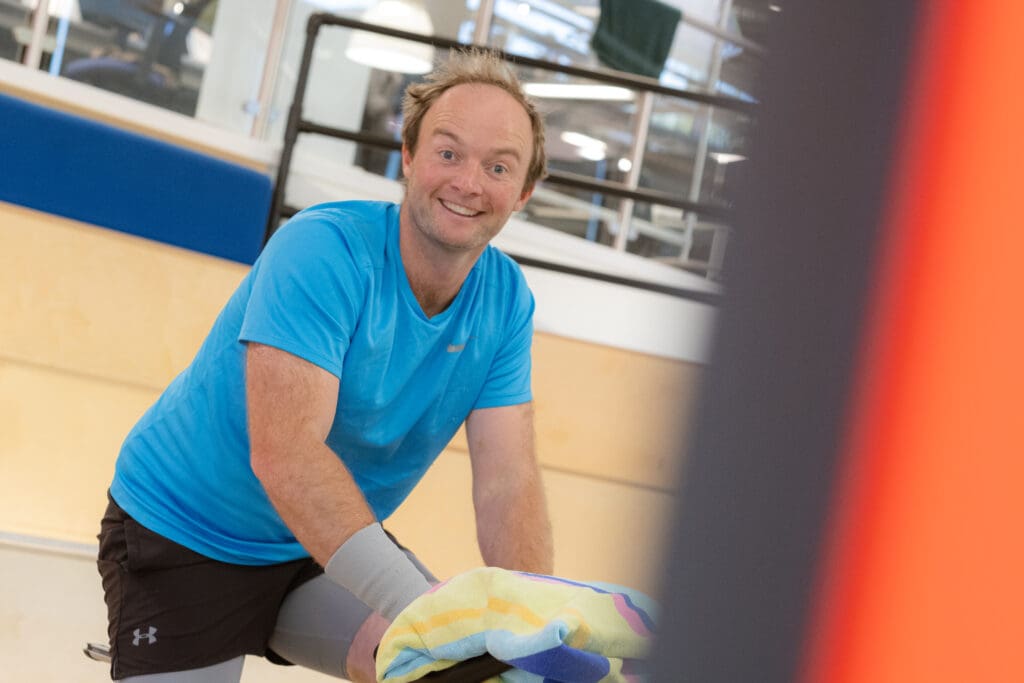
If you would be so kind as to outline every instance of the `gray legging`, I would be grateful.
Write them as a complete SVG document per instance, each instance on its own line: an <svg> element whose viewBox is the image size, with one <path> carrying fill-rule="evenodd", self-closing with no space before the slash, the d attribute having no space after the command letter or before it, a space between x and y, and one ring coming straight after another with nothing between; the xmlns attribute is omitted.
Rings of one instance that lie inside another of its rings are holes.
<svg viewBox="0 0 1024 683"><path fill-rule="evenodd" d="M283 603L269 645L274 652L292 663L340 678L347 677L345 665L348 652L357 631L371 613L369 608L348 591L321 574L288 594ZM236 683L240 681L244 657L237 658L207 667L185 671L135 676L123 679L124 683ZM430 582L437 582L435 578L409 550L405 553Z"/></svg>

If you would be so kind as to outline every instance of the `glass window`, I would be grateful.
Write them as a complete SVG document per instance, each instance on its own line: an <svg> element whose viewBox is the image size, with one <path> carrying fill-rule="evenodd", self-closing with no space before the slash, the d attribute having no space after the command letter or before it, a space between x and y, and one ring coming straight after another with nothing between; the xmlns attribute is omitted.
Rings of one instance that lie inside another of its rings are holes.
<svg viewBox="0 0 1024 683"><path fill-rule="evenodd" d="M23 52L28 45L31 33L31 8L24 3L17 0L0 0L0 58L19 62L23 56Z"/></svg>
<svg viewBox="0 0 1024 683"><path fill-rule="evenodd" d="M210 60L213 46L211 31L217 0L50 0L48 6L49 20L42 46L41 69L71 79L191 116L195 113L204 70Z"/></svg>
<svg viewBox="0 0 1024 683"><path fill-rule="evenodd" d="M240 135L251 136L259 110L260 91L264 67L274 23L276 0L220 0L205 11L215 10L211 31L214 41L212 53L204 71L195 114L196 118Z"/></svg>
<svg viewBox="0 0 1024 683"><path fill-rule="evenodd" d="M546 118L549 167L552 172L625 183L631 171L638 102L637 94L621 88L595 95L596 81L531 67L515 67ZM702 216L685 216L681 210L624 201L601 192L578 189L551 181L542 184L523 216L535 222L603 244L624 246L628 251L707 271L724 227ZM731 174L730 165L742 160L750 123L747 116L719 108L715 110L682 98L656 95L640 168L632 171L640 187L715 205L725 204L725 179ZM358 34L343 27L324 27L314 55L304 107L304 117L322 124L399 141L402 121L400 102L406 86L421 75L365 66L349 54ZM496 0L489 43L508 52L557 62L595 66L588 40L596 23L598 1ZM401 176L398 152L315 136L300 136L296 149L295 170L318 157L317 168L353 165L394 180ZM274 113L267 138L280 141L293 95L308 14L323 9L324 2L296 2L290 13L284 52L274 93ZM662 80L681 87L703 89L716 74L716 39L699 28L680 26L685 50L674 47ZM424 2L436 34L471 41L478 2L470 0L465 3ZM371 13L381 2L335 3L330 9L343 15L386 23ZM709 1L704 8L708 25L719 11L718 0ZM722 55L734 59L740 52L723 48ZM626 238L619 237L620 226L629 226ZM444 54L433 54L433 63L445 59Z"/></svg>
<svg viewBox="0 0 1024 683"><path fill-rule="evenodd" d="M232 133L280 143L293 97L310 14L326 12L470 43L475 41L479 0L50 0L40 69L206 121ZM743 164L752 122L750 116L665 95L655 95L640 166L635 168L634 134L641 100L635 91L557 72L519 65L515 67L546 118L549 167L555 173L623 184L634 178L640 188L716 206L727 205L726 182ZM676 209L635 203L549 181L542 184L526 212L530 220L594 241L660 259L676 260L685 267L713 262L725 228L702 216L689 216ZM316 45L304 106L304 118L325 125L399 141L402 122L401 99L406 86L447 55L410 41L400 41L427 50L424 69L415 73L369 65L354 56L366 34L339 27L325 27ZM723 0L663 0L683 11L660 81L665 85L753 100L751 92L764 55L755 45L763 38L766 16L778 13L733 2L726 33L740 36L730 43L716 36ZM602 67L589 45L599 20L601 0L495 0L486 43L511 54L598 70ZM398 152L321 136L300 135L292 170L330 179L338 168L354 166L394 180L401 176ZM32 12L37 0L0 0L0 58L22 60L32 37ZM427 26L396 24L385 12L396 5L417 6ZM627 238L620 237L619 225L629 225Z"/></svg>
<svg viewBox="0 0 1024 683"><path fill-rule="evenodd" d="M303 105L303 117L324 125L400 140L401 120L401 99L407 84L422 77L420 72L404 72L368 65L375 60L371 55L356 56L354 48L366 49L368 35L342 27L323 27L313 57ZM264 138L276 141L282 140L288 111L293 100L309 16L315 11L327 11L344 17L456 40L467 31L471 40L476 12L466 4L442 0L419 3L429 23L421 24L422 17L390 16L388 3L371 1L355 2L331 2L319 0L294 2L289 16L281 64L274 87L271 121ZM315 146L301 136L296 146L299 164L316 156L322 164L354 165L396 180L401 172L399 153L346 141L319 137ZM411 41L396 41L385 48L392 53L409 48L418 52L425 51L425 72L445 57L444 53Z"/></svg>
<svg viewBox="0 0 1024 683"><path fill-rule="evenodd" d="M345 54L354 32L346 28L327 26L321 28L313 55L303 105L303 118L323 125L359 132L370 91L371 67L355 62ZM265 138L274 141L283 140L288 113L293 100L306 37L306 26L311 13L323 10L317 3L295 2L290 12L281 63L274 87L271 119ZM355 163L356 146L349 141L318 137L314 146L311 136L300 136L295 163L300 165L309 157L318 157L323 163L350 166ZM358 20L360 10L336 11L340 15Z"/></svg>
<svg viewBox="0 0 1024 683"><path fill-rule="evenodd" d="M726 201L723 190L728 165L744 160L752 125L750 116L722 108L713 108L675 97L659 95L655 96L640 176L640 187L672 193L689 200L720 205Z"/></svg>
<svg viewBox="0 0 1024 683"><path fill-rule="evenodd" d="M559 0L495 0L492 21L488 45L515 54L558 62L586 66L592 62L589 43L595 24L596 14L589 10L598 0L584 0L580 2L566 2ZM479 3L472 2L466 4L475 5Z"/></svg>
<svg viewBox="0 0 1024 683"><path fill-rule="evenodd" d="M536 224L555 229L591 241L610 246L618 233L620 200L615 197L590 190L554 186L549 183L541 183L521 214L522 218Z"/></svg>

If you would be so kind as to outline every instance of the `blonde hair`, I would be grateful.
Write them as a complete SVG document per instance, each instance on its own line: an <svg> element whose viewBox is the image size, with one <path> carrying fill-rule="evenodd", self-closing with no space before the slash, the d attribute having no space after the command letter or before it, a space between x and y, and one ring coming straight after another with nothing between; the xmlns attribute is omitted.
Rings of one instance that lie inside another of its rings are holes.
<svg viewBox="0 0 1024 683"><path fill-rule="evenodd" d="M444 92L457 85L478 83L492 85L503 89L522 105L529 117L532 131L532 152L523 189L531 188L547 174L544 122L535 105L527 96L519 80L510 66L495 53L477 48L465 50L452 50L447 61L425 77L424 81L411 84L406 90L402 102L403 118L402 139L411 154L415 152L422 121L427 111Z"/></svg>

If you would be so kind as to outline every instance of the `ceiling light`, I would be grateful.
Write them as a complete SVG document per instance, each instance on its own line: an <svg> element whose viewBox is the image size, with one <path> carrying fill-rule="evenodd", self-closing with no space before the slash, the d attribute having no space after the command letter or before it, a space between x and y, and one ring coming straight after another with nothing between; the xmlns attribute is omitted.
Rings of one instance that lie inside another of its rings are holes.
<svg viewBox="0 0 1024 683"><path fill-rule="evenodd" d="M623 157L619 159L617 163L617 167L620 171L624 173L628 173L632 169L633 165L631 160Z"/></svg>
<svg viewBox="0 0 1024 683"><path fill-rule="evenodd" d="M434 50L432 46L392 37L361 31L354 31L346 51L346 56L351 60L364 65L393 72L415 74L428 73L433 67ZM425 35L433 35L434 31L429 15L420 3L409 0L382 0L361 15L360 20L367 23Z"/></svg>
<svg viewBox="0 0 1024 683"><path fill-rule="evenodd" d="M599 161L606 158L606 154L607 144L601 140L573 131L563 131L560 135L560 139L565 142L578 148L576 153L580 156L591 161Z"/></svg>
<svg viewBox="0 0 1024 683"><path fill-rule="evenodd" d="M533 97L559 99L597 100L618 101L632 101L635 96L634 92L626 88L618 86L586 84L532 83L525 83L524 88L526 93Z"/></svg>
<svg viewBox="0 0 1024 683"><path fill-rule="evenodd" d="M708 154L719 164L724 165L744 160L748 158L743 155L734 153L712 152Z"/></svg>
<svg viewBox="0 0 1024 683"><path fill-rule="evenodd" d="M583 148L599 148L603 151L607 147L606 143L595 138L573 131L563 131L560 135L561 140L571 145Z"/></svg>
<svg viewBox="0 0 1024 683"><path fill-rule="evenodd" d="M776 4L769 4L769 9L774 12L780 12L782 11L782 7L780 5Z"/></svg>

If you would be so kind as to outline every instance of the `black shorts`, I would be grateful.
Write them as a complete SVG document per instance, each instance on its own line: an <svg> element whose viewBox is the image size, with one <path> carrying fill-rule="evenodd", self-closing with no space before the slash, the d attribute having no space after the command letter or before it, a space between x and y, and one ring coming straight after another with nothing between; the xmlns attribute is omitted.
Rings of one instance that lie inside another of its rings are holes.
<svg viewBox="0 0 1024 683"><path fill-rule="evenodd" d="M277 663L287 663L267 651L267 642L274 628L280 606L288 592L324 572L321 567L310 558L266 566L233 565L210 559L145 528L124 512L111 497L100 526L98 565L108 610L108 631L112 654L111 675L115 678L207 667L246 654L266 656Z"/></svg>

